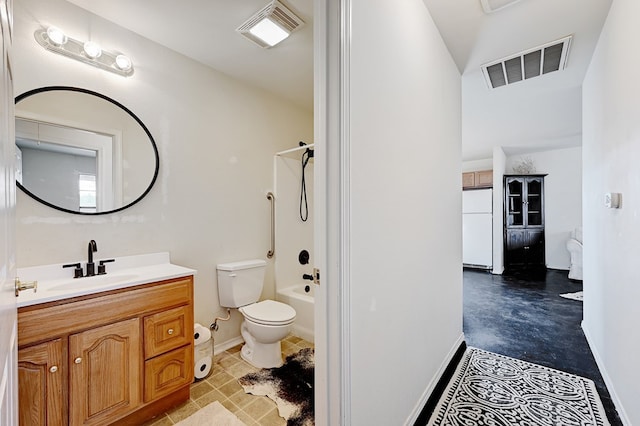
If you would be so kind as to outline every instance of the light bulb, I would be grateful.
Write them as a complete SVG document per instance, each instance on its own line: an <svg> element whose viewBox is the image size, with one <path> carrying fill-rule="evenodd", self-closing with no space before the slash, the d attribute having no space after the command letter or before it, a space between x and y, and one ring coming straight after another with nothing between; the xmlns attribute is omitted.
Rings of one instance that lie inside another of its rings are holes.
<svg viewBox="0 0 640 426"><path fill-rule="evenodd" d="M124 55L117 55L115 59L115 63L117 68L123 71L127 71L131 69L132 67L132 63L131 59Z"/></svg>
<svg viewBox="0 0 640 426"><path fill-rule="evenodd" d="M50 41L54 44L59 46L65 44L67 41L67 37L64 33L63 31L56 27L52 26L47 29L47 36Z"/></svg>
<svg viewBox="0 0 640 426"><path fill-rule="evenodd" d="M100 46L96 43L91 41L88 41L84 43L84 51L87 56L92 59L95 59L101 56L102 52L102 50Z"/></svg>

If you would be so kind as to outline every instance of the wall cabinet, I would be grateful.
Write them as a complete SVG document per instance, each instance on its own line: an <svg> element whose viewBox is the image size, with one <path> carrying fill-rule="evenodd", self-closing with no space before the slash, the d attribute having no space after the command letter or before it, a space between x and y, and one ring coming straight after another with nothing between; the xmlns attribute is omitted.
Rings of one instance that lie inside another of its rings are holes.
<svg viewBox="0 0 640 426"><path fill-rule="evenodd" d="M20 308L18 312L19 409L20 425L83 425L140 424L157 414L189 398L189 386L193 379L193 277L186 277L137 287Z"/></svg>
<svg viewBox="0 0 640 426"><path fill-rule="evenodd" d="M544 203L544 175L504 175L504 254L505 270L520 269L545 268Z"/></svg>
<svg viewBox="0 0 640 426"><path fill-rule="evenodd" d="M489 188L493 187L493 170L484 170L482 171L466 172L462 173L462 183L463 189L482 188Z"/></svg>

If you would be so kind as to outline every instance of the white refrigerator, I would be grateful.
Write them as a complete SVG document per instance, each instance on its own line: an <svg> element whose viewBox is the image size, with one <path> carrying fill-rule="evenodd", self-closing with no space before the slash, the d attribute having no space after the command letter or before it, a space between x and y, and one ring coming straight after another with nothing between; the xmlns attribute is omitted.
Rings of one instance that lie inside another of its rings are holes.
<svg viewBox="0 0 640 426"><path fill-rule="evenodd" d="M493 200L492 193L492 189L463 190L463 193L463 263L466 266L484 268L488 269L492 268L492 263L493 246L492 242L493 234L492 228L493 224L492 213Z"/></svg>

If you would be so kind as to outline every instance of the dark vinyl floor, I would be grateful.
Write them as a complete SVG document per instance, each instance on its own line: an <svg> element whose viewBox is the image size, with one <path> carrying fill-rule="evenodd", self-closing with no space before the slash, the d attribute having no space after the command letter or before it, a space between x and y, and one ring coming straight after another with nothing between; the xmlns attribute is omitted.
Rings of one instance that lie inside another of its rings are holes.
<svg viewBox="0 0 640 426"><path fill-rule="evenodd" d="M567 271L549 270L542 274L494 275L485 271L464 269L464 332L467 345L582 376L594 381L611 425L622 425L591 352L581 327L582 315L582 302L561 298L558 294L582 291L582 283L568 280Z"/></svg>

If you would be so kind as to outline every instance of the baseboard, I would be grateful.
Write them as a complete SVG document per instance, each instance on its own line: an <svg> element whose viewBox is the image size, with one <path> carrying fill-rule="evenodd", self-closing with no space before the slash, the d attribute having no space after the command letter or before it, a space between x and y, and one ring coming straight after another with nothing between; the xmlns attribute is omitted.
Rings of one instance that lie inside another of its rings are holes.
<svg viewBox="0 0 640 426"><path fill-rule="evenodd" d="M227 341L220 344L215 344L214 342L214 355L216 355L225 351L239 344L245 343L241 336L239 336L235 338Z"/></svg>
<svg viewBox="0 0 640 426"><path fill-rule="evenodd" d="M464 340L464 334L461 334L458 338L449 352L446 358L440 366L434 378L428 385L421 397L417 405L405 423L405 425L410 425L417 426L426 425L440 398L445 389L466 349L466 344Z"/></svg>
<svg viewBox="0 0 640 426"><path fill-rule="evenodd" d="M630 425L632 424L628 417L616 392L613 383L595 346L593 343L590 333L583 320L581 323L581 327L585 336L590 349L596 362L598 368L620 419L623 425Z"/></svg>

